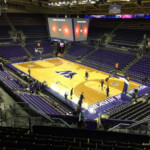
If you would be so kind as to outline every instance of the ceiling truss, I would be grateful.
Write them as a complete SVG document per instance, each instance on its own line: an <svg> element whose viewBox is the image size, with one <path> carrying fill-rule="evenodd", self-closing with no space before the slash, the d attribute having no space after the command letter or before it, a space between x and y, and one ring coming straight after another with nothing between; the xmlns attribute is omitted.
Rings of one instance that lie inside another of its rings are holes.
<svg viewBox="0 0 150 150"><path fill-rule="evenodd" d="M5 5L4 0L0 0L0 2L2 10L4 10L4 8L7 8L7 13L32 13L51 14L65 14L69 15L74 14L80 15L91 14L98 14L102 15L105 14L110 15L109 13L109 9L110 3L114 2L118 2L121 3L121 14L150 14L150 0L143 0L141 1L141 5L138 5L137 0L131 0L126 2L117 0L109 0L110 2L105 3L101 3L97 2L94 4L92 4L89 2L83 4L83 0L82 1L80 0L76 1L76 4L65 4L60 6L53 5L49 5L50 2L50 4L52 3L54 4L60 2L57 0L49 0L45 1L35 0L8 0L8 1ZM72 6L69 9L68 5ZM70 3L72 2L69 0Z"/></svg>

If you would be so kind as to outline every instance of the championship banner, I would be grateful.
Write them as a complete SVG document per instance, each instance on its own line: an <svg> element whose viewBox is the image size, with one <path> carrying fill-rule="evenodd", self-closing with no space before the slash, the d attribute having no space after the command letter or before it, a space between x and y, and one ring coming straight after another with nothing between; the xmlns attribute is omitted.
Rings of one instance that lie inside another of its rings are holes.
<svg viewBox="0 0 150 150"><path fill-rule="evenodd" d="M111 5L110 3L109 12L110 13L115 13L120 14L121 12L121 4L119 3L112 3Z"/></svg>

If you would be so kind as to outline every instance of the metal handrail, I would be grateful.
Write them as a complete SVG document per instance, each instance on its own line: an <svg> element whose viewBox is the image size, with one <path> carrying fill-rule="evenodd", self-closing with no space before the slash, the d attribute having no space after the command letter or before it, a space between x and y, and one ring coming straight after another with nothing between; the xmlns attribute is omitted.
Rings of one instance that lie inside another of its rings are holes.
<svg viewBox="0 0 150 150"><path fill-rule="evenodd" d="M33 107L30 109L34 108L32 109L34 110L38 113L39 113L44 117L50 121L54 123L56 122L53 120L58 120L62 122L68 127L70 128L71 126L66 122L62 119L60 118L51 118L47 115L43 113L42 113L32 106L29 107Z"/></svg>
<svg viewBox="0 0 150 150"><path fill-rule="evenodd" d="M129 124L121 123L109 129L108 131L112 131L112 130L117 128L118 127L122 125L127 126L131 125Z"/></svg>
<svg viewBox="0 0 150 150"><path fill-rule="evenodd" d="M130 124L121 123L109 129L108 131L111 131L117 128L122 125L126 126L125 130L126 129L130 129L134 127L147 122L150 121L150 116L148 119L147 117L145 121L145 119L138 122L134 123L130 125Z"/></svg>
<svg viewBox="0 0 150 150"><path fill-rule="evenodd" d="M39 114L40 114L44 117L50 121L54 123L54 121L47 115L39 111L35 108L33 106L29 106L30 108Z"/></svg>
<svg viewBox="0 0 150 150"><path fill-rule="evenodd" d="M71 126L66 122L62 119L60 118L53 118L53 120L59 120L69 127L70 129Z"/></svg>
<svg viewBox="0 0 150 150"><path fill-rule="evenodd" d="M18 119L19 121L24 123L24 124L28 126L30 125L26 122L20 119Z"/></svg>
<svg viewBox="0 0 150 150"><path fill-rule="evenodd" d="M130 129L131 128L139 125L147 122L150 121L150 115L149 118L144 119L135 123L134 123L130 126L127 128Z"/></svg>

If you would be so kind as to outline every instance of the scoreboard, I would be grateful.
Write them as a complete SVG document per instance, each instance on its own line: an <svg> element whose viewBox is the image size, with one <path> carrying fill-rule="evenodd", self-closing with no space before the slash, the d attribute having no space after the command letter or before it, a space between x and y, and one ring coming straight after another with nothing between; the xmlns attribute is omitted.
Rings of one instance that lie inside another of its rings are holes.
<svg viewBox="0 0 150 150"><path fill-rule="evenodd" d="M87 40L88 32L89 23L89 19L74 19L74 27L75 41L83 41Z"/></svg>
<svg viewBox="0 0 150 150"><path fill-rule="evenodd" d="M48 23L50 35L51 38L62 39L63 39L67 40L72 41L74 40L73 35L72 20L73 19L59 18L48 18Z"/></svg>
<svg viewBox="0 0 150 150"><path fill-rule="evenodd" d="M71 41L85 41L87 40L89 24L89 19L82 19L78 18L80 19L62 18L48 18L48 23L49 31L51 39L61 39Z"/></svg>

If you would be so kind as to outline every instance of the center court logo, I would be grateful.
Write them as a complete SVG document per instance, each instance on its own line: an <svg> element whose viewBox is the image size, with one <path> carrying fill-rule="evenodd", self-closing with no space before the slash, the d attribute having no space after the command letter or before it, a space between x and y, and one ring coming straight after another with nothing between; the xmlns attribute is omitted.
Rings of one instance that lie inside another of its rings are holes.
<svg viewBox="0 0 150 150"><path fill-rule="evenodd" d="M69 71L55 71L55 73L59 74L67 78L71 78L70 77L71 72L73 76L77 74L78 73L74 72L67 70Z"/></svg>
<svg viewBox="0 0 150 150"><path fill-rule="evenodd" d="M118 82L114 82L110 84L113 84L111 85L117 86L120 84Z"/></svg>
<svg viewBox="0 0 150 150"><path fill-rule="evenodd" d="M34 65L28 65L28 67L34 67Z"/></svg>

